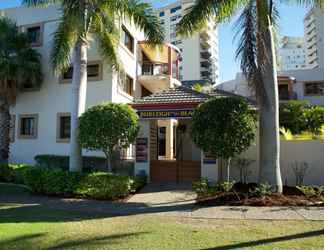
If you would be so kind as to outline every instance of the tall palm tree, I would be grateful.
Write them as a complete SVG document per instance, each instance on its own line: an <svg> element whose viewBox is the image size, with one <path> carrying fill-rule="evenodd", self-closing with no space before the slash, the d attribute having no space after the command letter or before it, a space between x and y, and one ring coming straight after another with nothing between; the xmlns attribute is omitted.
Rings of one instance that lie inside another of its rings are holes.
<svg viewBox="0 0 324 250"><path fill-rule="evenodd" d="M0 163L7 163L9 158L10 138L10 128L11 120L9 111L10 105L14 104L17 94L25 87L39 87L42 82L41 61L40 54L31 47L29 40L26 34L18 32L18 28L16 24L8 18L2 17L0 20Z"/></svg>
<svg viewBox="0 0 324 250"><path fill-rule="evenodd" d="M277 13L276 5L280 2L291 3L293 0L200 0L196 0L195 3L179 23L178 30L180 34L187 36L204 28L207 21L214 17L216 22L223 22L231 19L238 11L242 11L238 21L238 35L240 35L239 45L237 51L237 56L241 61L241 68L248 82L255 91L258 103L259 111L260 147L260 169L259 182L267 182L275 187L276 191L282 193L282 183L280 167L279 111L278 90L275 49L273 35L274 26L276 25ZM323 0L294 0L299 4L310 5L323 3Z"/></svg>
<svg viewBox="0 0 324 250"><path fill-rule="evenodd" d="M81 151L77 138L78 134L78 119L85 110L87 78L87 50L90 38L94 38L97 42L101 54L107 63L111 65L117 71L119 67L117 51L120 30L116 21L125 18L131 19L137 27L143 30L148 40L152 44L159 44L163 42L164 38L164 33L161 25L150 4L142 2L138 0L23 0L23 4L30 6L46 6L49 4L59 4L62 14L58 27L54 35L54 42L51 55L51 60L54 70L57 74L61 74L67 70L70 65L73 57L73 73L71 102L72 106L71 115L70 171L81 171L82 162Z"/></svg>

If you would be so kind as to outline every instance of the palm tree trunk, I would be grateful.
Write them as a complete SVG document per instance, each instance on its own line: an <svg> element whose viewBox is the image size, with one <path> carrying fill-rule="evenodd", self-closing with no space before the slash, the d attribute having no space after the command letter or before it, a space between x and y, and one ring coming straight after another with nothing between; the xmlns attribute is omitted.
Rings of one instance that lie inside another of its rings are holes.
<svg viewBox="0 0 324 250"><path fill-rule="evenodd" d="M72 109L71 116L71 128L70 151L70 160L69 164L71 172L82 172L82 150L78 141L79 121L79 117L84 113L86 106L87 75L87 46L86 42L81 39L76 44L74 53L73 74L72 86L71 105Z"/></svg>
<svg viewBox="0 0 324 250"><path fill-rule="evenodd" d="M263 65L261 77L263 82L263 90L259 97L259 117L260 139L260 169L259 182L264 183L266 182L272 185L277 193L282 193L282 183L280 167L280 148L279 125L279 111L278 88L275 49L272 30L273 28L270 24L268 29L262 33L263 39L265 46L263 47L265 51L264 56L267 57Z"/></svg>
<svg viewBox="0 0 324 250"><path fill-rule="evenodd" d="M9 156L10 142L10 119L11 121L9 110L9 106L7 102L5 97L0 97L0 163L8 163Z"/></svg>

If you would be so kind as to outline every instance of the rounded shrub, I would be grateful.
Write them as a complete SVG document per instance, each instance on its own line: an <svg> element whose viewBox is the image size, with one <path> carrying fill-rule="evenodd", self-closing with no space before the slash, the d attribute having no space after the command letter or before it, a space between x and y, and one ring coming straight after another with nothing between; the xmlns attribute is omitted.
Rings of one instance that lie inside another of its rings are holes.
<svg viewBox="0 0 324 250"><path fill-rule="evenodd" d="M135 140L138 132L138 117L136 113L129 105L112 103L109 102L89 108L80 118L79 127L79 141L82 147L89 150L98 150L103 152L107 159L108 170L111 171L112 168L111 163L114 150L118 147L125 148L129 147Z"/></svg>

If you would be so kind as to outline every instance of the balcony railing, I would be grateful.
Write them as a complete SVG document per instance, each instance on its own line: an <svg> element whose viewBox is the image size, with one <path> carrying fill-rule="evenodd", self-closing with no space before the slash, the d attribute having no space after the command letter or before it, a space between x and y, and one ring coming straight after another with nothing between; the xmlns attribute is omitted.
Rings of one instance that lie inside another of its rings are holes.
<svg viewBox="0 0 324 250"><path fill-rule="evenodd" d="M152 76L157 75L168 75L169 73L169 69L168 64L162 64L144 63L142 66L142 75Z"/></svg>

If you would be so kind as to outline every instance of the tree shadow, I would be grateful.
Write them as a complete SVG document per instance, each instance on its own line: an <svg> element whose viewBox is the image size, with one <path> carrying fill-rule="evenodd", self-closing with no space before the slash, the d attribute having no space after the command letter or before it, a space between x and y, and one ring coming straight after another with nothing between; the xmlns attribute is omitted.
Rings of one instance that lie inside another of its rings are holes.
<svg viewBox="0 0 324 250"><path fill-rule="evenodd" d="M46 237L47 233L33 234L21 236L5 240L0 241L0 249L26 249L31 250L33 249L52 250L78 248L84 246L89 247L93 247L101 245L107 245L118 244L118 240L124 240L130 237L149 233L147 232L139 232L137 233L113 234L113 235L84 238L83 239L63 241L57 244L47 247L42 247L40 243L36 244L32 240L41 240L41 238Z"/></svg>
<svg viewBox="0 0 324 250"><path fill-rule="evenodd" d="M71 240L63 242L54 246L52 246L48 248L44 248L43 250L53 250L77 248L82 246L93 247L100 245L107 245L118 244L118 240L124 240L130 237L145 234L147 234L147 232L140 232L136 233L116 234L112 235L99 237L95 237L77 240Z"/></svg>
<svg viewBox="0 0 324 250"><path fill-rule="evenodd" d="M320 230L319 230L302 233L291 235L284 236L266 239L259 240L234 244L230 245L226 245L212 248L207 248L203 250L222 250L237 249L251 247L255 247L261 245L267 244L280 242L283 241L295 240L305 238L320 236L324 234L324 229Z"/></svg>

